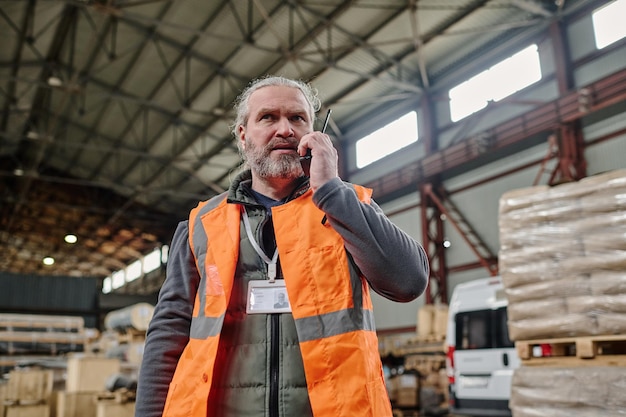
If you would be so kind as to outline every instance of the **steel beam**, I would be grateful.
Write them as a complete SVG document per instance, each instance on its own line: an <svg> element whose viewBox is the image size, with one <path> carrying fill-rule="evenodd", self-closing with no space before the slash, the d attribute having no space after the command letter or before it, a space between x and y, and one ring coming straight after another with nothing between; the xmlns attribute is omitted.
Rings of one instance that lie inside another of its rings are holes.
<svg viewBox="0 0 626 417"><path fill-rule="evenodd" d="M486 130L478 140L476 136L466 138L460 142L426 156L420 160L396 170L366 184L367 186L376 190L379 201L402 190L413 188L418 184L426 182L438 175L447 173L466 164L477 160L488 152L503 150L534 135L557 130L563 126L615 104L626 101L626 70L621 70L575 91L570 92L555 100L538 106L534 109Z"/></svg>

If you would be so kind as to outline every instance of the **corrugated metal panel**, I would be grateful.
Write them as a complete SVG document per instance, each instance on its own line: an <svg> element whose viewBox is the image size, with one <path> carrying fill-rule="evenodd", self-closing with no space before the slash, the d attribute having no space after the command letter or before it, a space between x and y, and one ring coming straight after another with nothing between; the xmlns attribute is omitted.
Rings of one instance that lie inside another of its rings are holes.
<svg viewBox="0 0 626 417"><path fill-rule="evenodd" d="M626 135L622 135L617 139L597 144L590 147L585 150L586 159L588 164L587 167L587 175L594 175L607 171L626 168L626 163L624 160L624 155L626 155Z"/></svg>
<svg viewBox="0 0 626 417"><path fill-rule="evenodd" d="M97 327L98 319L98 295L100 291L97 278L83 278L56 276L17 275L0 272L0 312L9 312L16 313L83 316L85 320L85 327Z"/></svg>

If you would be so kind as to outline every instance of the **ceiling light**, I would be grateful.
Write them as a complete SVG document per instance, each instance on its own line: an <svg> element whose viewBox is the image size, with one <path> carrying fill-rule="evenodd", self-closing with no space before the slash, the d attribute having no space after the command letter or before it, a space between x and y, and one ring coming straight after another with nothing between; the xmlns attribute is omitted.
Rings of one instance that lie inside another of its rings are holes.
<svg viewBox="0 0 626 417"><path fill-rule="evenodd" d="M64 238L65 242L70 243L68 244L73 244L77 242L77 238L75 235L71 234L67 234Z"/></svg>
<svg viewBox="0 0 626 417"><path fill-rule="evenodd" d="M443 247L445 248L449 248L451 246L451 242L447 239L443 241Z"/></svg>
<svg viewBox="0 0 626 417"><path fill-rule="evenodd" d="M46 265L53 265L55 262L54 258L50 257L45 257L42 262Z"/></svg>
<svg viewBox="0 0 626 417"><path fill-rule="evenodd" d="M62 80L58 77L54 76L50 76L47 81L50 86L53 87L61 87L63 84Z"/></svg>

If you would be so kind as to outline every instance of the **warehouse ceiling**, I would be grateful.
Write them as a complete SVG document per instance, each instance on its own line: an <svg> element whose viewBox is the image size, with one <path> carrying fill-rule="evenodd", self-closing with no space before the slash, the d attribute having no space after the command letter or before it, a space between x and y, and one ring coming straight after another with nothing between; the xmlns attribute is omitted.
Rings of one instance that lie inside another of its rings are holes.
<svg viewBox="0 0 626 417"><path fill-rule="evenodd" d="M472 71L473 56L497 53L506 43L540 34L553 22L590 1L478 0L280 0L100 0L0 0L0 271L19 274L105 277L170 240L175 226L200 199L206 199L227 189L241 162L230 133L233 101L250 80L268 74L279 74L310 81L320 90L325 106L334 109L329 131L340 147L344 133L391 103L417 101L424 90L432 90L459 73ZM62 240L68 232L79 237L74 245ZM41 264L46 255L57 259L53 266Z"/></svg>

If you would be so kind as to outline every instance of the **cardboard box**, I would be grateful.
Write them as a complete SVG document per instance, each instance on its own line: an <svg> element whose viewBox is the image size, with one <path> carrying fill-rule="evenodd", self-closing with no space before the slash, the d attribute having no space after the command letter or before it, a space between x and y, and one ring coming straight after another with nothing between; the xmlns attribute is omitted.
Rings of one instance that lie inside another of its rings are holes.
<svg viewBox="0 0 626 417"><path fill-rule="evenodd" d="M449 308L447 304L439 304L435 305L433 317L433 331L434 335L438 337L445 338L446 333L447 329L448 319L448 314Z"/></svg>
<svg viewBox="0 0 626 417"><path fill-rule="evenodd" d="M406 388L417 389L418 385L418 376L415 374L404 374L396 376L395 380L397 385L396 385L398 389L402 389Z"/></svg>
<svg viewBox="0 0 626 417"><path fill-rule="evenodd" d="M121 403L114 400L100 400L97 404L96 417L134 417L135 407L135 402L129 402Z"/></svg>
<svg viewBox="0 0 626 417"><path fill-rule="evenodd" d="M59 392L57 398L56 413L57 417L81 417L94 416L96 413L96 406L97 394L89 392Z"/></svg>
<svg viewBox="0 0 626 417"><path fill-rule="evenodd" d="M49 412L49 417L57 417L57 400L59 391L54 389L47 401L48 407L50 411Z"/></svg>
<svg viewBox="0 0 626 417"><path fill-rule="evenodd" d="M44 404L20 405L7 405L5 412L5 417L50 417L50 408L48 404L42 403Z"/></svg>
<svg viewBox="0 0 626 417"><path fill-rule="evenodd" d="M390 399L394 406L403 407L416 407L418 404L418 395L419 383L418 376L414 374L404 374L400 375L396 375L389 380L390 385Z"/></svg>
<svg viewBox="0 0 626 417"><path fill-rule="evenodd" d="M30 402L47 401L51 395L53 386L53 370L47 370L32 369L22 370L18 369L10 372L9 375L6 395L6 399L10 401Z"/></svg>
<svg viewBox="0 0 626 417"><path fill-rule="evenodd" d="M417 313L417 333L418 337L428 338L429 337L444 338L447 330L448 310L448 304L439 304L435 305L427 304L420 308Z"/></svg>
<svg viewBox="0 0 626 417"><path fill-rule="evenodd" d="M417 313L417 332L418 336L423 337L427 337L433 335L433 327L435 310L434 305L426 304L419 309Z"/></svg>
<svg viewBox="0 0 626 417"><path fill-rule="evenodd" d="M5 415L5 404L7 388L8 384L3 382L0 382L0 417L4 417Z"/></svg>
<svg viewBox="0 0 626 417"><path fill-rule="evenodd" d="M67 366L66 392L101 392L106 390L106 382L110 376L120 373L120 360L116 358L90 357L91 356L81 357L77 356L68 359Z"/></svg>
<svg viewBox="0 0 626 417"><path fill-rule="evenodd" d="M395 405L401 407L416 407L419 405L418 396L418 392L417 388L400 388L397 392Z"/></svg>

